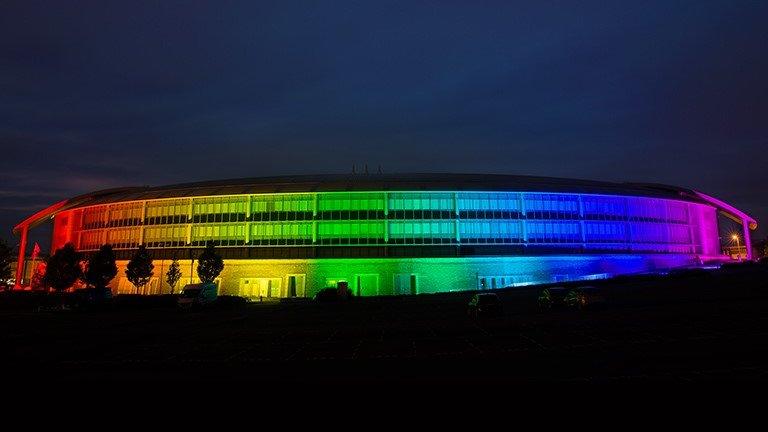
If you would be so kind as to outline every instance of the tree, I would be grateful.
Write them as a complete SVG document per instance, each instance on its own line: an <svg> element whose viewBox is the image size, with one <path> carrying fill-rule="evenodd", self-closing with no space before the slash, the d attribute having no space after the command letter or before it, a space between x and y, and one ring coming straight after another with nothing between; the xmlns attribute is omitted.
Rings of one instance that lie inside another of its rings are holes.
<svg viewBox="0 0 768 432"><path fill-rule="evenodd" d="M139 248L129 262L125 271L127 279L135 286L137 295L139 288L145 286L152 278L154 265L150 256L144 245L140 245Z"/></svg>
<svg viewBox="0 0 768 432"><path fill-rule="evenodd" d="M180 264L179 263L175 256L172 262L170 265L166 274L166 280L171 289L170 293L173 294L176 285L181 278Z"/></svg>
<svg viewBox="0 0 768 432"><path fill-rule="evenodd" d="M69 288L82 277L81 256L75 249L71 243L67 243L63 247L59 249L49 258L43 279L43 285L48 288L52 288L58 291L62 291Z"/></svg>
<svg viewBox="0 0 768 432"><path fill-rule="evenodd" d="M109 283L117 275L117 267L115 263L115 256L111 246L107 244L100 247L98 252L91 256L87 263L87 267L84 273L84 281L88 284L98 289L105 289Z"/></svg>
<svg viewBox="0 0 768 432"><path fill-rule="evenodd" d="M46 266L47 266L46 262L39 262L37 265L31 278L30 285L31 289L36 291L45 289L45 286L43 282L44 277L46 273Z"/></svg>
<svg viewBox="0 0 768 432"><path fill-rule="evenodd" d="M768 236L764 239L759 241L753 241L753 245L752 243L753 248L759 256L760 257L768 257Z"/></svg>
<svg viewBox="0 0 768 432"><path fill-rule="evenodd" d="M14 256L12 248L8 246L4 240L0 239L0 280L7 280L11 278L12 274L12 270L11 265L14 260Z"/></svg>
<svg viewBox="0 0 768 432"><path fill-rule="evenodd" d="M198 258L198 262L197 273L202 283L209 283L213 282L223 269L224 265L223 260L216 252L213 243L209 242L204 250Z"/></svg>

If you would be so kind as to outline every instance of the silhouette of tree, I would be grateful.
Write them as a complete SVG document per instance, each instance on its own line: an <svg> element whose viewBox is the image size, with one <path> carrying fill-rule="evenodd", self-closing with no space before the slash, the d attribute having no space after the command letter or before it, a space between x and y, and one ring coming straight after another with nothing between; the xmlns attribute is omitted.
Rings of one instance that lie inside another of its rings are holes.
<svg viewBox="0 0 768 432"><path fill-rule="evenodd" d="M143 287L150 281L153 274L154 265L150 256L144 245L140 245L138 249L127 265L125 272L127 279L133 284L136 289L136 293L138 294L139 287Z"/></svg>
<svg viewBox="0 0 768 432"><path fill-rule="evenodd" d="M63 247L59 249L49 258L43 280L44 287L52 288L58 291L62 291L69 288L82 277L81 256L75 249L71 243L67 243Z"/></svg>
<svg viewBox="0 0 768 432"><path fill-rule="evenodd" d="M202 283L209 283L213 282L223 269L224 265L223 260L216 252L213 243L209 242L204 250L198 258L198 262L197 273Z"/></svg>
<svg viewBox="0 0 768 432"><path fill-rule="evenodd" d="M42 290L46 288L43 282L43 279L46 273L46 269L47 265L46 262L39 262L36 267L30 281L30 286L32 290Z"/></svg>
<svg viewBox="0 0 768 432"><path fill-rule="evenodd" d="M0 239L0 280L6 280L11 278L12 274L12 270L11 265L14 260L14 256L12 248L7 244L4 240Z"/></svg>
<svg viewBox="0 0 768 432"><path fill-rule="evenodd" d="M758 250L762 257L768 257L768 237L764 238L760 243L759 242L760 246Z"/></svg>
<svg viewBox="0 0 768 432"><path fill-rule="evenodd" d="M166 274L166 280L171 289L170 293L173 294L176 285L181 278L180 264L179 263L175 256L172 262L170 265Z"/></svg>
<svg viewBox="0 0 768 432"><path fill-rule="evenodd" d="M111 246L107 244L102 246L97 253L89 258L84 275L84 279L86 283L98 289L104 289L117 274L117 267L115 263L115 256Z"/></svg>

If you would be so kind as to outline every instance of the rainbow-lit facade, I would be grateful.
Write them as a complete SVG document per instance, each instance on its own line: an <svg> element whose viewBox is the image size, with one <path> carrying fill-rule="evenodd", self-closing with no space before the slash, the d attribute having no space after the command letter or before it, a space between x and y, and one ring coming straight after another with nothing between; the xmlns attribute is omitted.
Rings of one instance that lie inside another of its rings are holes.
<svg viewBox="0 0 768 432"><path fill-rule="evenodd" d="M211 182L152 188L126 188L93 193L57 204L21 223L16 230L23 231L45 218L54 218L53 250L69 242L85 254L110 243L118 253L120 271L112 286L116 292L135 292L122 272L129 257L140 244L146 245L155 259L155 277L143 292L158 293L170 291L161 276L174 256L182 263L183 284L195 280L194 259L205 244L212 241L225 259L225 268L218 281L221 293L253 297L307 297L342 280L358 295L415 294L457 290L486 289L546 282L597 278L681 266L721 257L718 229L718 211L744 224L744 241L749 242L749 230L756 227L755 221L724 203L694 191L664 186L636 185L532 177L422 174L412 175L303 176Z"/></svg>

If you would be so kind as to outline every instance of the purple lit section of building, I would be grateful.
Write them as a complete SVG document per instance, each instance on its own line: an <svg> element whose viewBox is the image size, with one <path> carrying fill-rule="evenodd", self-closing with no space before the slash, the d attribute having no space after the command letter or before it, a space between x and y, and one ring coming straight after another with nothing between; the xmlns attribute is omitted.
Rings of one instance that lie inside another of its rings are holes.
<svg viewBox="0 0 768 432"><path fill-rule="evenodd" d="M753 256L751 244L751 239L750 230L754 230L757 229L757 221L745 213L726 203L713 197L697 191L694 191L694 193L708 203L721 210L725 216L742 226L743 242L746 248L746 258L751 260Z"/></svg>
<svg viewBox="0 0 768 432"><path fill-rule="evenodd" d="M160 269L170 257L193 257L204 244L215 243L227 263L219 282L223 293L247 296L310 296L327 285L344 280L361 295L401 294L509 286L604 277L677 267L724 259L718 232L718 213L743 225L743 242L750 252L749 230L757 228L754 219L723 202L696 191L668 186L612 183L534 177L418 174L408 175L308 176L235 180L145 188L125 188L86 194L42 210L15 227L24 239L29 228L45 220L54 219L53 250L69 242L86 254L109 242L117 252L121 267L139 245L148 246ZM148 292L164 292L162 278ZM122 293L124 281L119 276L112 287Z"/></svg>

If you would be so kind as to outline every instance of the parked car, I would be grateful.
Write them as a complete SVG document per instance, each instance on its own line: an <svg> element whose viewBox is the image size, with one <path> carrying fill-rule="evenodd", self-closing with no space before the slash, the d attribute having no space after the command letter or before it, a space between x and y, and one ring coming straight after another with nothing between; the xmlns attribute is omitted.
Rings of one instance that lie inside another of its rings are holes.
<svg viewBox="0 0 768 432"><path fill-rule="evenodd" d="M346 295L343 295L344 291L340 292L338 288L333 287L330 287L319 290L313 297L314 300L320 302L330 302L342 300L348 300L352 298L351 290L346 289Z"/></svg>
<svg viewBox="0 0 768 432"><path fill-rule="evenodd" d="M556 287L551 287L543 289L540 293L537 300L539 308L542 310L548 310L562 308L566 307L565 298L572 289L564 287L558 286Z"/></svg>
<svg viewBox="0 0 768 432"><path fill-rule="evenodd" d="M189 284L184 287L177 301L177 305L181 308L185 309L202 307L210 305L214 303L218 296L218 287L213 283L200 283L198 284Z"/></svg>
<svg viewBox="0 0 768 432"><path fill-rule="evenodd" d="M73 294L73 306L77 309L90 309L111 306L113 298L112 291L107 287L103 288L88 288L76 289Z"/></svg>
<svg viewBox="0 0 768 432"><path fill-rule="evenodd" d="M475 318L497 317L503 315L503 308L499 298L495 293L480 293L473 296L467 306L467 312L470 317Z"/></svg>
<svg viewBox="0 0 768 432"><path fill-rule="evenodd" d="M569 291L565 298L565 303L569 308L576 309L582 309L602 307L607 304L607 300L602 290L593 286L574 287Z"/></svg>

